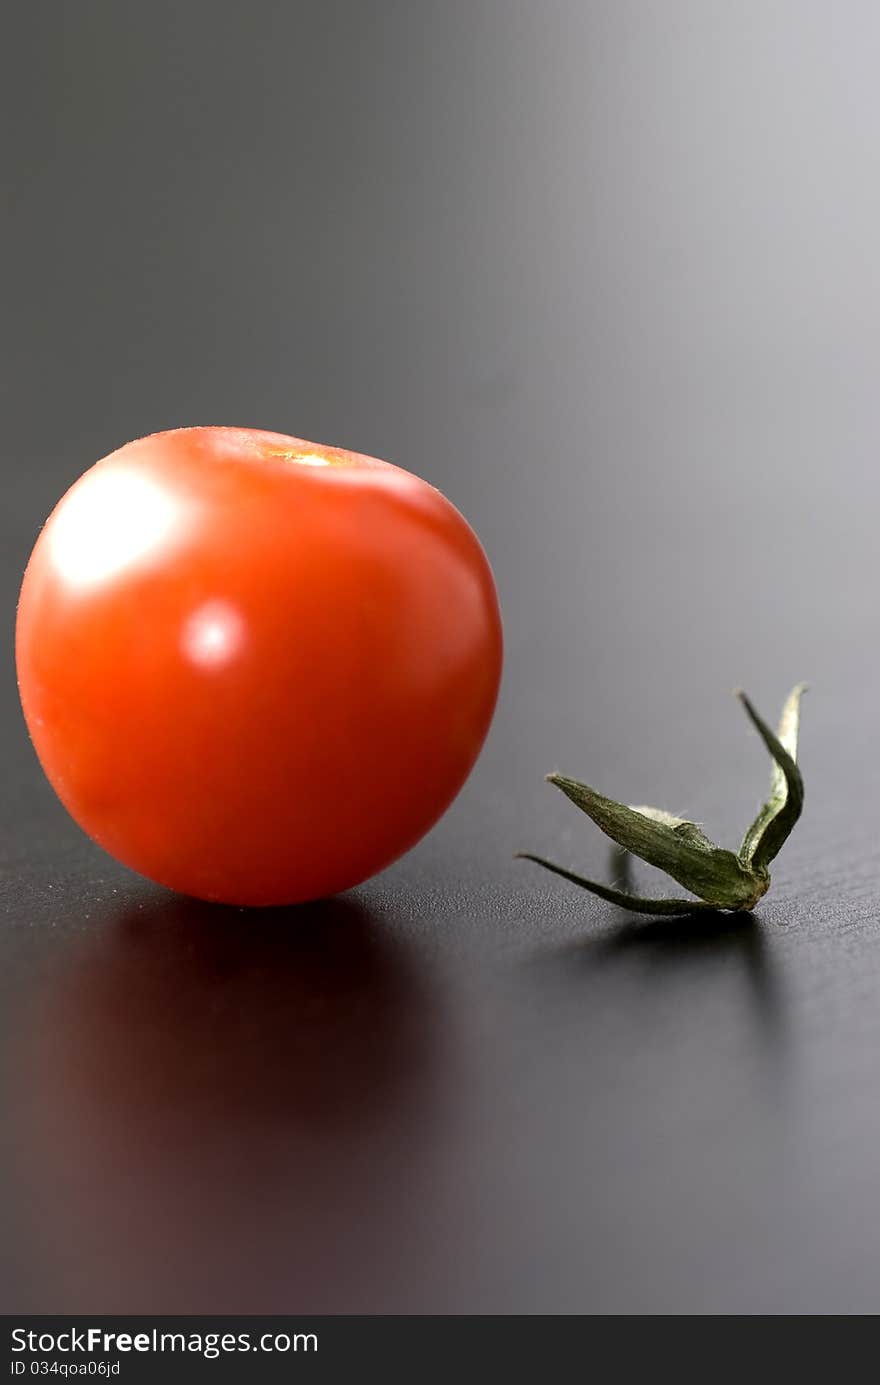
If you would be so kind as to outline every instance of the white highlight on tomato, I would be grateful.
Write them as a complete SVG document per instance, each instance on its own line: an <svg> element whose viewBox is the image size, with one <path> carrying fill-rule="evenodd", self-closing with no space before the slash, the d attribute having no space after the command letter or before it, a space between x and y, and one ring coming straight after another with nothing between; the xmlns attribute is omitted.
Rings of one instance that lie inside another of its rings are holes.
<svg viewBox="0 0 880 1385"><path fill-rule="evenodd" d="M156 483L135 472L103 470L99 467L87 473L66 496L50 522L48 536L53 564L66 581L75 586L88 586L99 583L129 567L135 566L163 549L181 521L179 505Z"/></svg>
<svg viewBox="0 0 880 1385"><path fill-rule="evenodd" d="M182 646L184 654L192 663L207 669L222 667L235 658L243 645L245 628L243 618L233 605L221 600L211 600L198 607L185 622L182 635Z"/></svg>

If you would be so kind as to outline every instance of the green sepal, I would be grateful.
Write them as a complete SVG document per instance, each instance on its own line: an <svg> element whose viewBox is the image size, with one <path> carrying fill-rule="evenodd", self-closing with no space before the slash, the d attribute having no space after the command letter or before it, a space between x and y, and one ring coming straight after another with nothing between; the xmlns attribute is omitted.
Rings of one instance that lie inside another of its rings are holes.
<svg viewBox="0 0 880 1385"><path fill-rule="evenodd" d="M678 883L704 901L718 908L739 909L748 907L755 902L756 884L754 875L745 868L733 852L715 846L696 824L653 809L647 812L624 805L602 795L585 784L555 773L548 779L590 817L614 841L649 864L662 870Z"/></svg>
<svg viewBox="0 0 880 1385"><path fill-rule="evenodd" d="M697 899L668 897L652 898L642 897L592 881L539 856L526 852L517 852L517 858L529 860L589 891L606 901L635 912L663 915L678 915L702 910L717 911L716 906Z"/></svg>
<svg viewBox="0 0 880 1385"><path fill-rule="evenodd" d="M783 708L777 735L760 718L744 692L739 691L738 695L749 717L761 736L774 762L769 796L745 835L739 854L742 861L753 868L766 870L790 834L802 811L804 795L803 780L796 763L801 698L807 686L800 683L792 691Z"/></svg>

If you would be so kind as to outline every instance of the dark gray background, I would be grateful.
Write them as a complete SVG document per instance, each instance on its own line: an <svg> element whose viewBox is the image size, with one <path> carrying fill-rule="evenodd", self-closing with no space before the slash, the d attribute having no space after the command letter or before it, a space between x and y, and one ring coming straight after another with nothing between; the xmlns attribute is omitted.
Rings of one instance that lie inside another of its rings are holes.
<svg viewBox="0 0 880 1385"><path fill-rule="evenodd" d="M880 1304L880 969L876 617L880 432L880 9L866 0L471 3L29 3L5 10L0 79L3 152L2 459L2 1065L5 1083L0 1303L8 1311L861 1312ZM405 861L342 901L263 915L206 908L171 896L117 867L74 828L41 777L19 718L10 654L17 583L40 524L65 487L96 458L139 433L190 423L254 424L389 457L440 485L475 525L495 566L505 616L508 663L497 719L477 772L442 824ZM734 845L766 785L767 757L728 692L742 682L769 716L797 678L812 681L801 743L808 807L755 922L640 924L510 856L527 845L595 873L607 869L601 835L541 779L558 766L618 796L687 812Z"/></svg>

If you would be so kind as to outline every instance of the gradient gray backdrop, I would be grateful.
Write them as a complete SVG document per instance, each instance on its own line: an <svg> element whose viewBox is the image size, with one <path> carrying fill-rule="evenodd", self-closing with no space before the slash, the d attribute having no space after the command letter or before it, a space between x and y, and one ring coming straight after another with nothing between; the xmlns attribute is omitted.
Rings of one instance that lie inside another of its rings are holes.
<svg viewBox="0 0 880 1385"><path fill-rule="evenodd" d="M880 483L880 8L866 0L402 3L29 3L6 8L0 54L2 169L2 765L0 984L6 1084L1 1301L9 1311L876 1311L880 1276L880 973L876 612ZM252 424L384 456L437 483L475 524L497 572L508 657L498 718L477 773L443 823L410 857L327 915L303 923L225 915L218 923L117 868L73 828L42 779L22 730L9 654L18 581L39 525L64 489L94 460L137 434L190 423ZM541 780L559 766L620 797L689 812L734 844L766 783L767 759L728 692L742 682L769 715L799 678L813 683L802 738L808 809L757 922L703 934L685 924L646 929L509 856L528 845L595 872L607 869L599 834ZM288 1080L290 1043L318 1110ZM314 1004L330 1018L312 1034Z"/></svg>

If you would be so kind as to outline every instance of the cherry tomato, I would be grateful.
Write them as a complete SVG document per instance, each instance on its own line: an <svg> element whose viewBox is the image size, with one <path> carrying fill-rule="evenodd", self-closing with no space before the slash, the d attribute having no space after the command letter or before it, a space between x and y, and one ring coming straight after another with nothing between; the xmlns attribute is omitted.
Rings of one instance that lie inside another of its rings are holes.
<svg viewBox="0 0 880 1385"><path fill-rule="evenodd" d="M37 541L24 576L17 621L18 677L25 718L42 767L68 811L96 842L133 869L169 887L204 899L244 905L292 904L354 886L392 862L425 833L450 804L474 764L491 721L501 674L501 620L491 569L474 533L455 508L427 482L377 459L265 431L206 427L163 432L128 444L88 470L62 498Z"/></svg>

